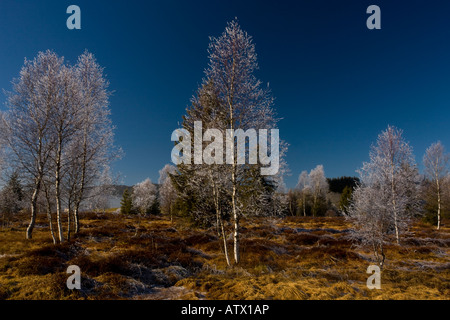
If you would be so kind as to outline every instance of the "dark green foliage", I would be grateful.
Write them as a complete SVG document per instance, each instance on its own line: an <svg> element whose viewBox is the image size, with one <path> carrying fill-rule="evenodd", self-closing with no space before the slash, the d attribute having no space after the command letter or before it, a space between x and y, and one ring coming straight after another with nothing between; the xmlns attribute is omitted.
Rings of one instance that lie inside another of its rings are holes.
<svg viewBox="0 0 450 320"><path fill-rule="evenodd" d="M437 194L437 190L435 184L429 181L425 181L422 189L423 211L423 215L422 217L423 221L433 225L437 225L438 219L437 215L438 207ZM446 218L450 217L450 199L446 198L444 192L441 196L441 217Z"/></svg>
<svg viewBox="0 0 450 320"><path fill-rule="evenodd" d="M132 200L130 192L129 193L128 189L125 189L123 194L121 202L120 201L121 206L120 210L122 214L128 214L132 213Z"/></svg>
<svg viewBox="0 0 450 320"><path fill-rule="evenodd" d="M300 200L300 206L302 200L300 195L298 191L294 190L289 190L287 195L288 199L288 204L287 211L288 209L288 214L292 216L300 215L302 214L301 209L302 208L298 206Z"/></svg>
<svg viewBox="0 0 450 320"><path fill-rule="evenodd" d="M351 202L351 198L353 190L351 187L347 186L346 186L343 191L339 202L339 209L343 211L343 212L347 212L347 209Z"/></svg>
<svg viewBox="0 0 450 320"><path fill-rule="evenodd" d="M161 213L160 208L160 204L157 198L153 203L148 209L146 213L147 214L157 215Z"/></svg>
<svg viewBox="0 0 450 320"><path fill-rule="evenodd" d="M359 183L359 178L357 177L352 177L342 176L344 177L332 178L327 178L327 179L329 186L329 191L332 192L339 193L343 193L343 192L346 186L352 189Z"/></svg>
<svg viewBox="0 0 450 320"><path fill-rule="evenodd" d="M331 206L331 202L330 204L324 196L319 196L317 199L316 203L314 205L314 201L312 204L311 211L311 215L315 217L322 217L326 215L326 213Z"/></svg>
<svg viewBox="0 0 450 320"><path fill-rule="evenodd" d="M312 203L311 196L308 194L301 194L298 199L297 202L298 210L298 214L301 216L310 216L311 214L311 209L312 211L311 204Z"/></svg>
<svg viewBox="0 0 450 320"><path fill-rule="evenodd" d="M0 213L2 217L2 221L3 225L10 219L12 215L17 213L23 208L24 192L17 172L13 172L3 189L0 192Z"/></svg>

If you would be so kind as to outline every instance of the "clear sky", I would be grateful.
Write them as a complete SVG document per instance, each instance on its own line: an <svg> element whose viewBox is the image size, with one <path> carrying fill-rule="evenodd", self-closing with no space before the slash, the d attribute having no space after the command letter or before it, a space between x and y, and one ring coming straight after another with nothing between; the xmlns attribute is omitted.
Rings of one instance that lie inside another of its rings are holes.
<svg viewBox="0 0 450 320"><path fill-rule="evenodd" d="M87 48L104 68L114 94L111 99L112 118L116 127L116 143L124 149L125 157L114 165L114 169L122 174L124 184L132 185L149 177L156 182L158 178L158 170L170 161L172 131L180 126L181 118L203 76L203 71L207 65L207 48L210 36L220 36L228 22L237 17L243 29L253 36L261 68L256 75L264 82L269 82L276 100L275 107L280 117L280 136L290 144L287 159L292 175L286 179L288 187L295 186L299 173L323 163L328 178L353 174L367 160L370 146L388 124L401 128L414 149L419 164L425 149L438 139L450 150L450 1L381 1L377 0L289 1L185 1L122 1L41 0L37 1L0 0L0 88L10 90L12 78L17 77L25 56L32 60L40 50L52 49L71 63ZM66 26L66 8L73 3L81 8L81 30L68 30ZM381 30L367 30L367 6L375 4L381 7ZM2 109L6 95L0 94Z"/></svg>

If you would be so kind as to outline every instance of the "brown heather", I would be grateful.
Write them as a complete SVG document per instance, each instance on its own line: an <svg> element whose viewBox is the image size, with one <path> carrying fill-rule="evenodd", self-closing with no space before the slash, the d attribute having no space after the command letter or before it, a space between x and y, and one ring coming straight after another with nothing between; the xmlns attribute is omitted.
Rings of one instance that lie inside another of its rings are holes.
<svg viewBox="0 0 450 320"><path fill-rule="evenodd" d="M33 240L24 240L24 217L17 216L11 227L0 230L0 299L450 299L450 221L443 220L440 232L433 226L419 222L415 223L410 233L401 239L401 246L391 245L386 248L387 260L381 276L381 290L368 290L366 269L372 262L371 252L356 249L348 239L351 226L342 218L312 218L308 217L258 218L242 222L241 264L227 268L221 249L222 241L218 239L214 229L202 229L193 227L180 217L172 223L165 216L143 218L136 236L135 216L126 217L109 213L102 215L91 213L81 215L82 230L72 241L59 245L52 245L45 216L39 214ZM82 269L81 290L66 289L67 266L77 264ZM233 244L230 237L229 248Z"/></svg>

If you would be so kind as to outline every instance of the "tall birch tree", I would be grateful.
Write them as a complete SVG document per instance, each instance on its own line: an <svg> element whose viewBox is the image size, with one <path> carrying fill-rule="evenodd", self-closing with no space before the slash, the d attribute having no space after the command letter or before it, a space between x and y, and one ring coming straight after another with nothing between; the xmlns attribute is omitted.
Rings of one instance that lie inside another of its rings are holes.
<svg viewBox="0 0 450 320"><path fill-rule="evenodd" d="M13 90L8 93L7 106L8 110L2 119L2 126L7 146L11 156L11 164L19 170L25 183L31 186L30 209L30 221L26 231L26 238L31 239L36 219L38 195L41 190L43 178L47 171L47 166L55 145L56 141L51 128L51 121L54 112L61 100L60 81L60 71L63 66L63 59L57 56L53 51L39 52L37 57L32 60L26 59L18 78L13 80Z"/></svg>
<svg viewBox="0 0 450 320"><path fill-rule="evenodd" d="M229 23L220 37L216 38L210 38L209 52L209 65L205 71L207 82L211 81L216 90L219 111L224 115L230 133L234 133L235 128L245 130L250 129L261 129L276 128L277 120L274 115L273 104L273 98L268 88L263 88L262 83L255 77L254 73L258 69L257 56L252 38L239 25L235 19ZM240 258L240 218L242 214L240 199L245 173L245 166L238 164L237 157L233 156L230 162L229 169L231 198L231 207L233 223L234 261L239 264ZM230 141L234 142L235 136L225 136Z"/></svg>
<svg viewBox="0 0 450 320"><path fill-rule="evenodd" d="M176 175L176 168L170 164L166 164L159 172L159 178L158 182L159 186L159 200L161 212L170 216L171 222L173 222L173 207L175 203L177 197L177 193L175 188L173 184L171 176Z"/></svg>
<svg viewBox="0 0 450 320"><path fill-rule="evenodd" d="M319 201L320 197L324 197L328 191L329 187L326 178L324 170L323 165L318 165L313 169L311 170L308 177L310 189L312 193L313 197L313 203L312 210L313 216L316 216L318 211Z"/></svg>
<svg viewBox="0 0 450 320"><path fill-rule="evenodd" d="M364 163L362 168L359 172L360 176L360 182L354 190L352 197L352 202L348 210L348 215L354 223L355 229L354 238L364 245L371 245L378 261L382 266L385 258L385 244L390 242L391 235L399 245L400 234L408 229L412 217L419 212L418 184L419 178L411 147L404 139L402 130L389 126L378 137L377 143L372 146L370 153L370 162Z"/></svg>
<svg viewBox="0 0 450 320"><path fill-rule="evenodd" d="M33 61L26 60L19 77L13 81L13 90L8 94L7 111L0 116L2 140L6 146L11 165L21 173L22 179L32 189L30 202L31 217L26 236L31 239L36 217L38 199L42 191L45 195L51 232L53 237L52 206L51 196L54 200L58 238L60 242L64 242L63 225L63 209L68 209L68 237L70 237L71 220L74 216L75 232L79 229L78 211L81 203L86 197L87 189L99 183L103 168L120 154L120 150L115 150L113 144L113 127L111 123L107 89L108 83L103 76L103 70L97 63L93 55L86 51L80 57L75 67L68 65L52 51L40 52Z"/></svg>
<svg viewBox="0 0 450 320"><path fill-rule="evenodd" d="M82 108L80 114L81 120L81 125L78 132L77 138L74 142L71 166L76 168L77 174L76 178L72 180L74 184L73 206L74 224L74 232L78 233L80 227L79 218L79 212L81 204L87 196L87 189L96 185L99 180L103 177L104 169L108 167L112 161L120 158L123 152L114 146L114 127L110 118L111 112L109 106L109 98L111 93L108 89L109 83L106 79L104 73L104 69L100 66L92 53L85 51L78 59L77 63L74 67L74 71L80 84L80 96Z"/></svg>
<svg viewBox="0 0 450 320"><path fill-rule="evenodd" d="M449 170L448 168L449 164L449 155L445 151L444 147L439 140L438 142L434 143L427 149L423 158L423 162L425 170L425 174L426 178L432 182L433 190L435 194L437 205L437 230L439 230L441 225L441 213L442 203L444 188L444 180L448 174Z"/></svg>
<svg viewBox="0 0 450 320"><path fill-rule="evenodd" d="M311 189L310 183L309 176L307 171L302 171L300 175L299 174L298 182L296 188L300 191L302 199L301 200L301 204L302 208L303 216L306 216L306 198L309 193L310 193Z"/></svg>

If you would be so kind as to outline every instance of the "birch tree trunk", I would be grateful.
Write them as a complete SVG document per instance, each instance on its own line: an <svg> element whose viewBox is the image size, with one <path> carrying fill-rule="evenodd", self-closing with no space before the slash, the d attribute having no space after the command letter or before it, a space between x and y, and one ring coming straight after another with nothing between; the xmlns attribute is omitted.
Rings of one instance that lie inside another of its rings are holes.
<svg viewBox="0 0 450 320"><path fill-rule="evenodd" d="M82 171L80 185L75 203L74 213L75 233L77 234L79 231L80 226L79 219L79 208L83 197L85 185L87 164L87 129L85 126L84 130L83 139L83 150Z"/></svg>
<svg viewBox="0 0 450 320"><path fill-rule="evenodd" d="M39 179L38 177L32 196L31 201L31 219L26 231L26 238L28 239L32 239L32 233L35 225L37 209L37 203L38 193L40 189L41 181L40 177Z"/></svg>
<svg viewBox="0 0 450 320"><path fill-rule="evenodd" d="M425 175L430 182L436 184L436 190L431 191L436 192L437 204L437 230L440 230L441 220L442 192L447 189L444 187L443 189L444 184L441 184L448 175L449 171L449 165L450 155L445 152L445 148L440 141L437 142L428 147L423 157L423 161L425 170Z"/></svg>
<svg viewBox="0 0 450 320"><path fill-rule="evenodd" d="M439 178L437 177L436 176L437 194L438 207L437 214L438 221L437 224L437 230L440 230L441 216L441 193L440 189Z"/></svg>
<svg viewBox="0 0 450 320"><path fill-rule="evenodd" d="M216 215L217 227L219 231L219 237L222 237L223 241L225 258L228 266L231 266L231 264L228 251L227 240L225 231L222 218L222 214L220 208L220 204L219 202L220 198L219 193L219 189L210 168L209 173L209 178L211 182L212 186L212 190L214 199L214 203L216 212Z"/></svg>
<svg viewBox="0 0 450 320"><path fill-rule="evenodd" d="M39 130L39 140L37 152L38 161L38 165L37 176L35 180L34 188L31 200L31 217L29 225L26 232L26 239L32 239L32 233L35 225L37 210L37 201L42 181L44 169L42 158L42 130Z"/></svg>
<svg viewBox="0 0 450 320"><path fill-rule="evenodd" d="M49 223L49 227L53 242L54 245L55 243L56 245L57 241L55 237L53 224L52 217L52 212L50 196L48 189L48 188L44 183L44 189L46 198L47 206L47 215Z"/></svg>
<svg viewBox="0 0 450 320"><path fill-rule="evenodd" d="M392 208L394 216L394 223L396 239L397 244L399 244L399 236L398 219L397 215L396 196L395 188L394 169L394 165L392 162L391 169L391 192L392 202L393 208Z"/></svg>
<svg viewBox="0 0 450 320"><path fill-rule="evenodd" d="M71 217L72 213L70 201L69 199L68 210L68 217L67 234L67 241L70 241L71 233L71 228L72 224Z"/></svg>
<svg viewBox="0 0 450 320"><path fill-rule="evenodd" d="M57 220L59 240L61 244L62 243L64 242L64 237L62 223L62 216L61 195L60 191L61 187L61 179L60 175L61 167L61 152L62 154L61 146L62 140L60 136L59 138L56 157L55 170L55 190L56 210Z"/></svg>
<svg viewBox="0 0 450 320"><path fill-rule="evenodd" d="M303 193L303 201L302 205L303 209L303 214L306 218L306 195L304 191Z"/></svg>
<svg viewBox="0 0 450 320"><path fill-rule="evenodd" d="M227 239L224 227L223 220L221 219L219 220L220 224L221 230L224 246L224 253L226 260L228 266L231 266L230 258L229 257L227 243Z"/></svg>

